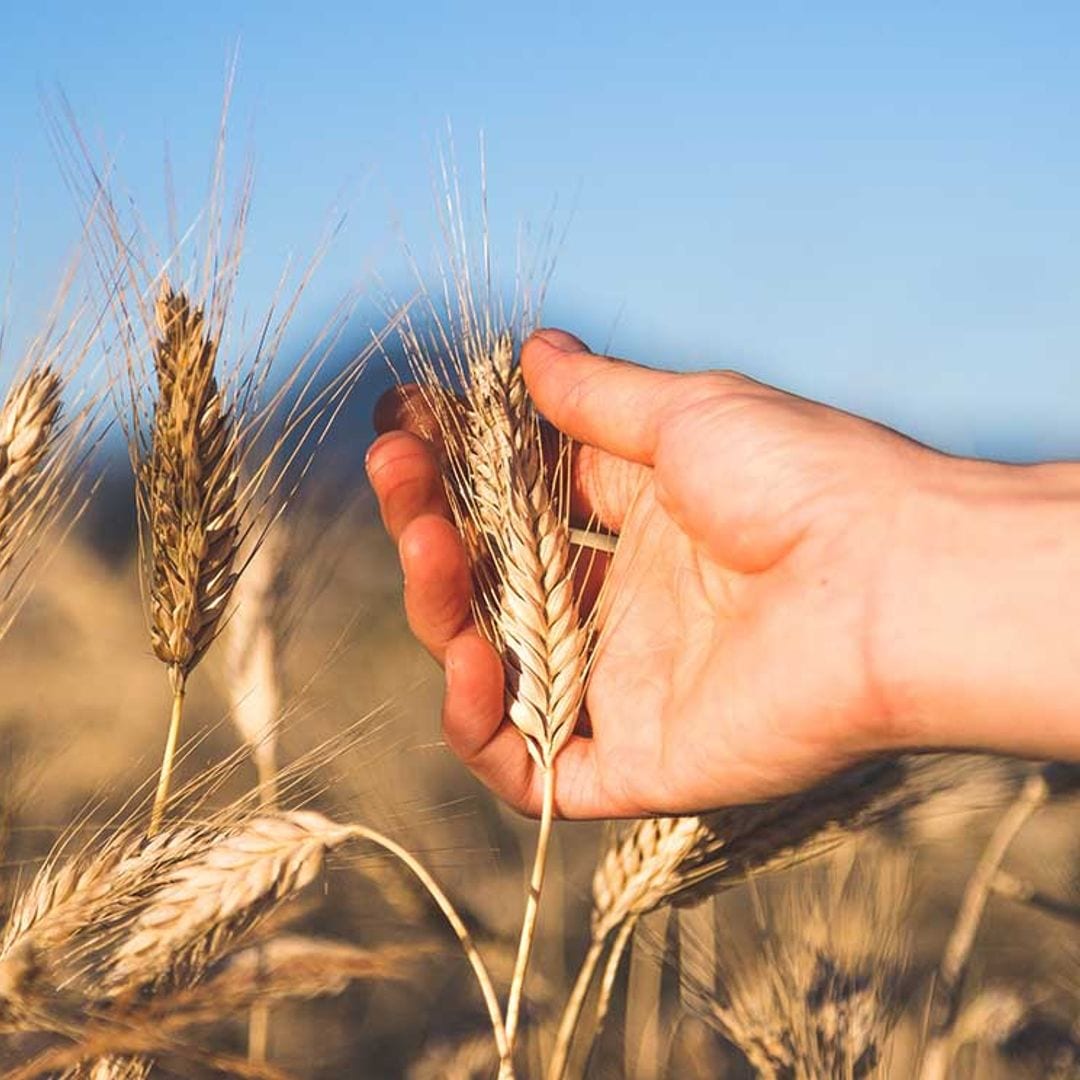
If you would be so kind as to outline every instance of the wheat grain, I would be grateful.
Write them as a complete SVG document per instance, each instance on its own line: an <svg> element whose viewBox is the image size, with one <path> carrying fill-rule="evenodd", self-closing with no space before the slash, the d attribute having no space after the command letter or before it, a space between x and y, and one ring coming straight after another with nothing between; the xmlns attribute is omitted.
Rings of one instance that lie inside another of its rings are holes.
<svg viewBox="0 0 1080 1080"><path fill-rule="evenodd" d="M41 483L35 484L40 475L40 468L48 451L60 416L61 406L61 378L55 370L47 365L31 372L11 388L0 410L0 572L9 567L13 556L12 543L18 532L17 524L20 516L33 506Z"/></svg>
<svg viewBox="0 0 1080 1080"><path fill-rule="evenodd" d="M219 388L216 370L217 342L209 332L203 312L164 281L155 308L159 338L153 355L158 384L149 457L143 463L141 481L149 528L149 595L153 652L182 683L210 646L220 627L235 580L234 567L239 536L238 489L239 434L232 413Z"/></svg>
<svg viewBox="0 0 1080 1080"><path fill-rule="evenodd" d="M252 818L208 845L198 856L181 862L150 898L110 960L109 982L130 990L134 985L188 984L260 917L314 879L323 866L326 853L352 837L349 827L336 826L315 812L297 812Z"/></svg>

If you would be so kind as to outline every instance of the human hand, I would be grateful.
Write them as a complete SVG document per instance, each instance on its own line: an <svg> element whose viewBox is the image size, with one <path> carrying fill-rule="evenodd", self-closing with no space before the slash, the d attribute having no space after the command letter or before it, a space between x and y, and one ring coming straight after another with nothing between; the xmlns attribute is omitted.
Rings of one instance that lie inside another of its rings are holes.
<svg viewBox="0 0 1080 1080"><path fill-rule="evenodd" d="M672 374L594 355L566 333L545 330L525 342L521 362L528 388L544 417L578 442L572 468L574 509L619 533L618 549L608 565L601 637L587 694L590 733L573 737L558 758L556 806L565 817L605 817L693 811L789 793L875 752L913 745L999 745L1004 734L972 723L985 671L969 663L959 679L944 674L980 604L963 574L964 537L981 538L1004 524L1002 505L1020 497L1015 469L948 458L869 421L789 395L732 373ZM448 744L498 794L527 813L539 808L540 779L518 733L504 719L502 665L493 648L477 634L469 619L469 573L460 539L447 517L436 457L429 444L411 432L392 431L372 446L367 463L388 530L399 542L409 625L447 670L443 725ZM928 625L917 591L932 584L943 611L938 625ZM926 729L936 693L952 711L938 730ZM388 401L378 420L384 430L404 421L406 413ZM1076 478L1053 475L1048 486L1077 495ZM998 689L1022 700L1028 671L1018 685ZM1011 644L1000 634L983 660ZM1020 738L1016 752L1041 750Z"/></svg>

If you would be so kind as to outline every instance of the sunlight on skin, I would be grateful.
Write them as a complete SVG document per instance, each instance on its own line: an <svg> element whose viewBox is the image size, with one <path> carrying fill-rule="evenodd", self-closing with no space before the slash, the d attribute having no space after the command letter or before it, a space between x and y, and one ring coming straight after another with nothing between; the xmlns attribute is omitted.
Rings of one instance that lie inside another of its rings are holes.
<svg viewBox="0 0 1080 1080"><path fill-rule="evenodd" d="M580 519L595 514L621 534L614 558L597 557L608 578L601 637L587 699L590 733L573 737L560 759L557 808L566 817L634 816L656 812L682 813L789 793L873 753L915 747L973 747L1049 757L1079 754L1079 740L1062 699L1080 697L1067 675L1080 661L1064 633L1049 647L1030 626L1043 627L1056 576L1080 571L1080 554L1047 545L1044 536L1080 507L1080 481L1071 466L1026 469L949 458L877 425L729 373L670 374L591 354L570 334L544 330L526 342L521 360L530 391L547 419L583 444L574 461L574 508ZM463 547L448 519L432 445L409 432L406 411L391 397L378 410L381 436L368 455L368 471L404 567L406 607L413 632L448 670L443 723L447 742L492 790L528 814L538 810L539 780L519 738L503 720L501 663L470 625L468 574ZM1008 609L988 628L982 618L990 585ZM1019 702L1041 721L1016 730L1011 706Z"/></svg>

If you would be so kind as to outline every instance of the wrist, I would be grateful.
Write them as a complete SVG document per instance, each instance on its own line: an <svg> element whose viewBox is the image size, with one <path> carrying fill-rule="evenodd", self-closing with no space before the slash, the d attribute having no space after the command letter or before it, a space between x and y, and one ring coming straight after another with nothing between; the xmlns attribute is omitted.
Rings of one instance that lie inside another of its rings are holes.
<svg viewBox="0 0 1080 1080"><path fill-rule="evenodd" d="M921 472L896 508L895 533L883 560L871 651L883 699L887 740L893 748L966 748L1038 757L1080 757L1080 465L1011 466L928 454Z"/></svg>

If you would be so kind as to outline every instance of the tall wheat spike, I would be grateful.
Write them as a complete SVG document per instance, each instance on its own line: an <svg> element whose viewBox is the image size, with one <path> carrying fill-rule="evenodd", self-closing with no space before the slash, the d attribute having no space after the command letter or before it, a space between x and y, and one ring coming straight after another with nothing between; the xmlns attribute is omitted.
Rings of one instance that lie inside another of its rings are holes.
<svg viewBox="0 0 1080 1080"><path fill-rule="evenodd" d="M216 374L217 343L208 332L203 312L164 280L155 307L158 335L153 355L158 391L154 408L149 456L141 464L140 492L149 534L148 573L151 640L155 654L168 668L174 703L149 832L159 829L171 781L188 676L217 636L236 580L234 569L239 539L238 465L241 455L240 436L229 405L222 397Z"/></svg>
<svg viewBox="0 0 1080 1080"><path fill-rule="evenodd" d="M431 305L433 332L425 335L406 318L401 335L406 355L445 448L447 497L471 555L474 582L473 607L475 622L503 657L507 716L520 733L542 777L540 825L525 907L516 966L507 1002L506 1029L512 1055L543 886L554 808L557 756L572 734L583 705L589 662L590 635L575 598L565 481L563 445L554 468L545 463L539 418L527 392L517 359L512 320L501 317L494 300L485 224L483 286L476 286L456 183L448 181L450 268L445 284L446 312L442 315ZM502 1076L510 1075L512 1061L502 1061Z"/></svg>
<svg viewBox="0 0 1080 1080"><path fill-rule="evenodd" d="M146 494L151 546L150 600L152 645L157 655L181 684L206 652L219 629L235 579L234 567L239 530L237 507L239 440L236 424L218 386L215 367L218 344L209 336L203 312L164 281L155 308L159 335L154 354L158 393L154 411L151 449L142 482Z"/></svg>
<svg viewBox="0 0 1080 1080"><path fill-rule="evenodd" d="M276 510L285 505L309 471L313 459L384 335L394 331L394 320L364 348L327 372L348 324L357 294L349 293L270 389L268 379L297 306L331 239L330 233L298 276L284 275L267 311L245 344L232 340L232 310L250 204L251 170L233 194L225 179L227 91L207 202L189 234L195 238L161 257L134 209L122 212L104 177L108 171L96 167L69 114L71 133L55 132L75 192L96 224L87 238L119 330L123 370L113 373L122 385L120 416L137 476L143 587L154 653L167 666L173 696L169 730L149 831L160 829L168 797L188 678L223 628L234 586L245 568L237 553L247 531L273 501Z"/></svg>

